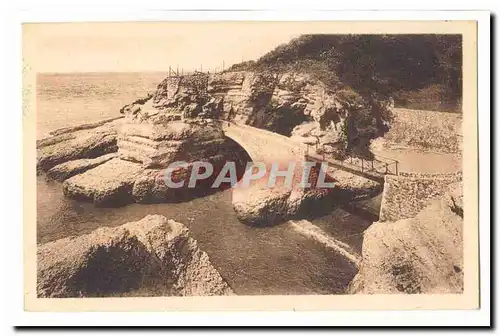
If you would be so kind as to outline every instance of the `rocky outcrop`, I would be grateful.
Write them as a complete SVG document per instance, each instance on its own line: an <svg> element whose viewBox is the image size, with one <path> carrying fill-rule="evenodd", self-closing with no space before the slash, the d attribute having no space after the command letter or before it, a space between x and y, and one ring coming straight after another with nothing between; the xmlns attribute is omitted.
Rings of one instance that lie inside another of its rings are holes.
<svg viewBox="0 0 500 336"><path fill-rule="evenodd" d="M149 215L139 221L127 223L115 228L100 228L87 235L62 239L37 246L37 293L39 297L79 297L112 296L189 296L230 295L234 293L211 263L208 255L199 248L196 240L190 237L187 228L182 224L158 215Z"/></svg>
<svg viewBox="0 0 500 336"><path fill-rule="evenodd" d="M341 141L341 126L346 116L347 106L338 94L331 91L321 82L304 73L289 72L280 74L269 72L228 72L210 76L208 92L214 96L223 98L221 116L235 121L253 126L270 130L288 136L292 135L305 142L313 140L320 143Z"/></svg>
<svg viewBox="0 0 500 336"><path fill-rule="evenodd" d="M216 191L211 186L223 164L227 161L239 162L237 175L242 176L248 157L234 142L226 138L218 125L204 125L193 122L172 121L165 124L142 122L125 118L113 135L117 140L118 152L91 159L73 160L59 164L48 171L47 176L63 182L64 195L74 199L89 201L99 206L119 206L134 202L146 203L169 202L177 202ZM189 177L197 161L211 162L215 172L208 178L199 180L193 188L188 188ZM183 161L188 166L177 168L172 172L173 176L185 182L181 188L169 188L165 183L165 170L171 163ZM230 187L224 183L221 188Z"/></svg>
<svg viewBox="0 0 500 336"><path fill-rule="evenodd" d="M382 190L382 185L375 181L340 170L329 170L324 182L333 183L333 188L318 187L318 166L309 176L310 187L301 188L298 181L303 173L300 169L294 173L295 180L290 187L280 186L269 187L266 183L268 179L252 184L248 187L241 187L241 183L233 189L233 196L232 200L233 206L239 220L244 223L256 226L267 226L277 224L286 220L308 216L320 216L329 212L336 206L344 204L354 200L362 199L376 195Z"/></svg>
<svg viewBox="0 0 500 336"><path fill-rule="evenodd" d="M81 159L92 159L106 154L118 151L117 142L117 129L122 121L121 119L116 120L114 119L111 121L81 125L73 128L59 130L52 132L55 135L46 139L39 140L37 143L37 171L40 172L46 171L55 166L65 162Z"/></svg>
<svg viewBox="0 0 500 336"><path fill-rule="evenodd" d="M362 252L362 262L358 273L350 284L350 293L377 294L402 293L408 294L421 293L463 293L463 238L462 234L463 222L462 184L458 182L449 186L448 192L440 199L434 200L414 217L392 221L375 223L365 231Z"/></svg>
<svg viewBox="0 0 500 336"><path fill-rule="evenodd" d="M85 158L93 158L113 152L117 150L115 134L88 134L77 138L47 146L39 149L37 161L37 167L41 170L45 171L57 165L67 161Z"/></svg>
<svg viewBox="0 0 500 336"><path fill-rule="evenodd" d="M168 77L159 86L155 93L126 106L121 111L128 119L153 123L196 118L209 119L230 119L239 123L269 130L288 136L293 136L304 142L327 143L339 143L345 141L342 127L353 102L349 98L352 93L344 90L333 92L322 82L304 73L290 71L285 73L236 71L213 74L198 73L182 76Z"/></svg>
<svg viewBox="0 0 500 336"><path fill-rule="evenodd" d="M136 123L128 123L123 125L119 131L118 144L118 154L121 159L141 163L144 168L157 168L155 169L167 168L169 164L178 161L183 161L190 162L202 160L211 162L220 160L221 150L226 140L222 131L219 127L182 122L183 121L174 121L164 124Z"/></svg>
<svg viewBox="0 0 500 336"><path fill-rule="evenodd" d="M253 186L245 189L234 189L232 201L234 209L239 220L246 224L256 226L269 226L278 224L289 219L295 218L301 214L308 213L314 213L313 207L320 208L321 206L331 208L333 202L332 193L327 190L306 190L287 188L269 188Z"/></svg>

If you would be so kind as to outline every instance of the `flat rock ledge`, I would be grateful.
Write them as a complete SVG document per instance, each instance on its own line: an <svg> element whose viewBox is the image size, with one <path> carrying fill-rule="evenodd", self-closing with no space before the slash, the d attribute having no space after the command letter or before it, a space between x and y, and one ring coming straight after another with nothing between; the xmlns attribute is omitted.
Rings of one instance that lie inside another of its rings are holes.
<svg viewBox="0 0 500 336"><path fill-rule="evenodd" d="M428 294L463 293L463 237L462 233L463 219L462 185L460 181L448 186L448 191L439 199L433 200L413 218L406 218L391 222L376 222L365 231L362 249L362 262L358 273L350 284L349 293L382 294L402 293L409 294L424 293Z"/></svg>
<svg viewBox="0 0 500 336"><path fill-rule="evenodd" d="M100 206L118 206L127 204L133 202L132 195L132 190L135 180L144 170L140 164L115 158L83 173L72 177L63 182L63 191L66 196L77 200L88 201Z"/></svg>
<svg viewBox="0 0 500 336"><path fill-rule="evenodd" d="M52 168L65 162L82 159L93 159L111 153L118 152L117 139L117 129L124 120L119 119L110 121L104 121L100 123L87 124L78 126L70 129L65 129L53 132L54 136L37 141L37 173L45 172Z"/></svg>
<svg viewBox="0 0 500 336"><path fill-rule="evenodd" d="M47 177L61 182L73 176L84 173L86 171L96 167L116 157L116 153L111 153L92 159L84 159L72 160L58 165L52 168L47 171Z"/></svg>
<svg viewBox="0 0 500 336"><path fill-rule="evenodd" d="M112 228L106 227L100 228L89 234L61 239L37 246L37 293L39 297L93 297L116 296L198 296L231 295L235 294L211 263L208 255L198 247L196 240L190 237L188 229L182 224L158 215L148 215L139 221L127 223L121 226Z"/></svg>

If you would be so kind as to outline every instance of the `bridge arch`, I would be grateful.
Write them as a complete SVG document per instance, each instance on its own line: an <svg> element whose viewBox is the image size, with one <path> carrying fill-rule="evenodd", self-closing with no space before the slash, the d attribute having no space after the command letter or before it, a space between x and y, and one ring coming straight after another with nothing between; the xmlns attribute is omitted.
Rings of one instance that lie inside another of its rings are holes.
<svg viewBox="0 0 500 336"><path fill-rule="evenodd" d="M306 145L290 138L276 133L246 125L230 122L231 123L223 122L222 128L226 136L240 145L249 155L254 162L262 162L270 164L274 162L285 161L305 161Z"/></svg>

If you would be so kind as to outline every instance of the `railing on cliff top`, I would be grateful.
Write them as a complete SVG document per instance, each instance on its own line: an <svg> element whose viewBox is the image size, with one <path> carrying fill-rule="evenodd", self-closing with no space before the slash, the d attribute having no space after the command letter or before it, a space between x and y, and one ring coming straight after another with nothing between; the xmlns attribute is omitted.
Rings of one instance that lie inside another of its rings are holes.
<svg viewBox="0 0 500 336"><path fill-rule="evenodd" d="M168 75L168 77L181 77L185 75L200 74L214 74L222 72L225 70L224 66L224 62L221 68L217 67L210 69L205 68L205 71L203 65L201 65L199 69L195 69L191 71L184 71L184 68L179 68L179 65L175 68L169 66Z"/></svg>
<svg viewBox="0 0 500 336"><path fill-rule="evenodd" d="M337 167L341 167L350 170L357 170L363 174L373 174L382 176L385 175L399 175L398 168L399 161L379 155L374 155L371 159L360 157L349 156L349 158L343 161L337 160L326 156L326 147L336 147L330 144L323 144L321 153L317 153L317 147L314 148L313 153L310 152L310 146L315 146L312 144L307 144L307 148L306 157L316 160L320 160L328 162Z"/></svg>

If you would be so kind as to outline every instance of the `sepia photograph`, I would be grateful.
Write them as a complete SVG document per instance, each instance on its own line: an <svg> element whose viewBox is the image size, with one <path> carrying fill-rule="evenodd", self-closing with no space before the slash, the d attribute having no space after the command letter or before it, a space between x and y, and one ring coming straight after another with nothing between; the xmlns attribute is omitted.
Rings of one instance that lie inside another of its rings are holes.
<svg viewBox="0 0 500 336"><path fill-rule="evenodd" d="M363 310L365 303L382 295L378 302L422 306L433 301L421 295L449 296L449 307L478 307L477 137L474 122L477 115L475 75L475 21L411 23L369 23L273 22L88 22L23 24L23 111L25 143L26 175L33 184L25 201L25 234L26 309L44 310L66 302L66 308L99 298L133 310L145 307L152 298L171 300L187 297L229 299L267 297L278 306L280 301L313 309L316 298L328 301L356 299L344 306ZM95 310L108 303L91 301Z"/></svg>

